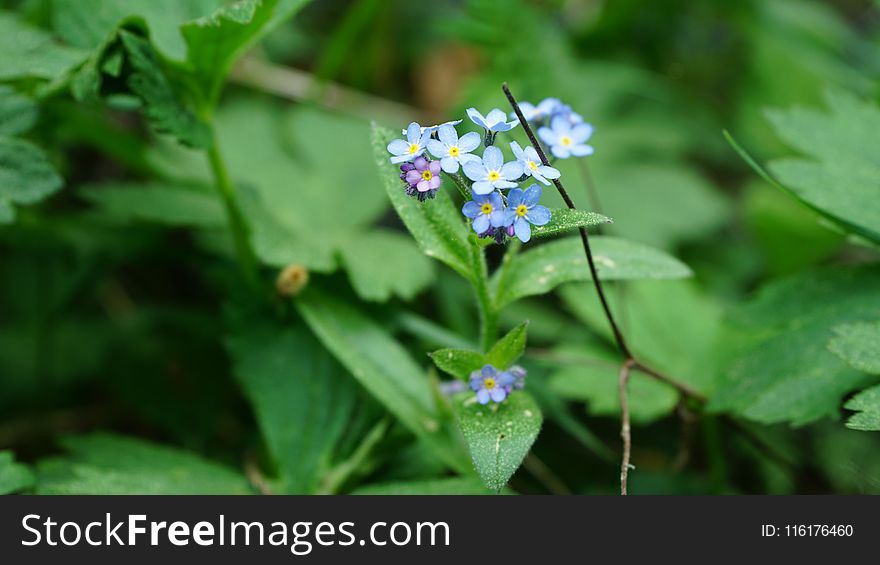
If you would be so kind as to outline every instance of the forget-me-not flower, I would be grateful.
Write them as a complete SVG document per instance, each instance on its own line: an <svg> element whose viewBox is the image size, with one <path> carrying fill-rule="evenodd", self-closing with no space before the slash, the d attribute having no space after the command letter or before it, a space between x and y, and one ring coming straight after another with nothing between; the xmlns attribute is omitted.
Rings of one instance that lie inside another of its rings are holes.
<svg viewBox="0 0 880 565"><path fill-rule="evenodd" d="M493 365L486 365L478 372L476 371L471 374L470 387L476 394L476 399L480 404L485 405L491 400L497 403L503 402L509 393L516 379L514 376L507 372L499 372Z"/></svg>
<svg viewBox="0 0 880 565"><path fill-rule="evenodd" d="M531 225L542 226L548 223L551 218L551 213L546 207L537 204L543 190L537 185L531 185L525 192L518 188L510 191L507 198L508 202L504 224L513 226L515 235L524 243L529 241L531 237Z"/></svg>
<svg viewBox="0 0 880 565"><path fill-rule="evenodd" d="M556 98L544 98L537 106L527 102L523 102L519 104L521 110L525 119L529 122L538 122L551 117L562 104L560 100ZM511 112L510 116L516 119L516 112Z"/></svg>
<svg viewBox="0 0 880 565"><path fill-rule="evenodd" d="M387 149L394 156L390 158L391 163L397 164L412 160L424 153L426 147L426 143L430 137L430 133L426 132L422 133L422 129L416 122L412 122L408 127L406 131L406 140L400 139L396 139L388 144Z"/></svg>
<svg viewBox="0 0 880 565"><path fill-rule="evenodd" d="M468 117L476 124L485 130L484 142L487 147L493 145L497 133L509 131L519 124L519 120L516 117L507 123L505 113L501 110L496 108L492 110L485 116L474 108L468 108L467 113Z"/></svg>
<svg viewBox="0 0 880 565"><path fill-rule="evenodd" d="M475 132L469 132L460 138L452 125L444 124L439 127L438 134L438 139L428 139L427 144L428 150L439 159L443 170L450 174L457 173L461 164L471 160L480 160L477 156L470 154L480 143L480 135Z"/></svg>
<svg viewBox="0 0 880 565"><path fill-rule="evenodd" d="M458 119L460 120L454 120L431 126L422 126L421 129L422 134L426 133L431 134L438 131L442 126L448 125L455 126L461 123L464 120ZM402 130L402 132L405 136L407 134L407 130Z"/></svg>
<svg viewBox="0 0 880 565"><path fill-rule="evenodd" d="M527 146L524 150L515 140L509 144L515 157L522 166L524 174L532 177L536 180L546 185L550 184L549 179L559 179L560 173L557 169L542 164L537 152L533 146Z"/></svg>
<svg viewBox="0 0 880 565"><path fill-rule="evenodd" d="M577 157L591 155L594 151L592 146L585 144L592 134L594 128L589 124L584 123L572 124L567 116L558 115L552 119L550 127L542 127L538 129L538 134L542 141L550 146L551 152L558 158L564 159L573 155Z"/></svg>
<svg viewBox="0 0 880 565"><path fill-rule="evenodd" d="M472 160L464 163L463 168L465 175L474 182L472 186L473 192L478 195L485 195L496 189L512 188L516 186L515 180L523 175L522 165L517 161L505 163L501 150L493 146L489 146L484 151L482 160Z"/></svg>
<svg viewBox="0 0 880 565"><path fill-rule="evenodd" d="M497 228L502 226L505 220L505 210L500 192L494 191L487 195L474 195L473 200L466 202L462 209L463 216L473 219L472 226L475 232L481 235L487 232L492 228Z"/></svg>
<svg viewBox="0 0 880 565"><path fill-rule="evenodd" d="M427 198L433 198L434 194L440 186L441 179L439 174L441 167L440 162L435 160L431 161L420 155L413 162L411 168L407 167L407 170L404 175L404 180L408 183L407 194L411 196L418 196L421 201Z"/></svg>

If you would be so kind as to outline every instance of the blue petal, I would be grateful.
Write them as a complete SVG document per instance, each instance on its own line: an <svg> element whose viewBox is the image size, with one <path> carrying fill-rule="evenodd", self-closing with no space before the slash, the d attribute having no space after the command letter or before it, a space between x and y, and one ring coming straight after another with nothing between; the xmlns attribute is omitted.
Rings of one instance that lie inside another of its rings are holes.
<svg viewBox="0 0 880 565"><path fill-rule="evenodd" d="M506 224L506 220L508 215L506 209L495 209L491 214L489 218L491 223L492 227L504 227Z"/></svg>
<svg viewBox="0 0 880 565"><path fill-rule="evenodd" d="M518 161L512 161L503 165L500 172L503 179L508 180L514 180L519 178L523 173L523 168L522 164Z"/></svg>
<svg viewBox="0 0 880 565"><path fill-rule="evenodd" d="M523 202L530 208L534 206L540 199L542 193L542 189L538 185L534 184L527 188L524 194Z"/></svg>
<svg viewBox="0 0 880 565"><path fill-rule="evenodd" d="M570 134L571 127L570 123L566 117L557 115L552 119L551 124L551 128L558 136Z"/></svg>
<svg viewBox="0 0 880 565"><path fill-rule="evenodd" d="M549 128L545 127L538 128L538 135L543 142L548 145L553 146L558 143L558 135L554 131Z"/></svg>
<svg viewBox="0 0 880 565"><path fill-rule="evenodd" d="M540 169L535 171L528 170L527 173L531 175L533 179L538 181L545 185L549 185L551 183L541 174Z"/></svg>
<svg viewBox="0 0 880 565"><path fill-rule="evenodd" d="M531 237L531 228L528 222L523 220L519 220L514 222L514 227L516 236L524 243L528 242Z"/></svg>
<svg viewBox="0 0 880 565"><path fill-rule="evenodd" d="M537 226L542 226L548 223L551 218L551 213L548 208L542 205L537 205L529 210L528 219L531 223Z"/></svg>
<svg viewBox="0 0 880 565"><path fill-rule="evenodd" d="M481 113L474 108L469 108L466 112L469 118L476 124L481 127L486 128L486 122L484 118Z"/></svg>
<svg viewBox="0 0 880 565"><path fill-rule="evenodd" d="M481 208L479 203L474 201L468 201L463 205L462 210L463 215L469 218L475 218L481 214Z"/></svg>
<svg viewBox="0 0 880 565"><path fill-rule="evenodd" d="M570 157L571 153L568 148L561 145L551 145L551 151L555 157L562 159L566 159Z"/></svg>
<svg viewBox="0 0 880 565"><path fill-rule="evenodd" d="M488 195L496 189L491 182L485 181L475 181L472 186L472 191L477 195Z"/></svg>
<svg viewBox="0 0 880 565"><path fill-rule="evenodd" d="M484 214L479 214L473 221L472 226L474 230L477 234L483 234L488 230L490 226L490 222L489 217Z"/></svg>
<svg viewBox="0 0 880 565"><path fill-rule="evenodd" d="M395 155L400 155L408 152L409 148L409 144L405 141L401 139L396 139L388 144L387 149L389 152Z"/></svg>
<svg viewBox="0 0 880 565"><path fill-rule="evenodd" d="M496 376L497 372L496 368L490 364L487 364L482 367L481 372L483 378L491 378Z"/></svg>
<svg viewBox="0 0 880 565"><path fill-rule="evenodd" d="M497 403L503 402L507 395L507 391L503 388L498 387L494 388L490 391L490 396L491 400Z"/></svg>
<svg viewBox="0 0 880 565"><path fill-rule="evenodd" d="M482 388L483 379L479 376L475 376L470 378L469 384L470 388L475 392Z"/></svg>
<svg viewBox="0 0 880 565"><path fill-rule="evenodd" d="M485 121L491 129L498 131L507 131L505 130L497 130L497 125L503 124L506 120L506 115L501 109L495 108L490 111L485 117Z"/></svg>
<svg viewBox="0 0 880 565"><path fill-rule="evenodd" d="M501 194L497 192L492 192L487 198L488 201L492 206L494 210L498 210L503 209L503 200L502 202Z"/></svg>
<svg viewBox="0 0 880 565"><path fill-rule="evenodd" d="M493 182L495 188L502 189L512 188L517 186L516 182L512 182L503 180Z"/></svg>
<svg viewBox="0 0 880 565"><path fill-rule="evenodd" d="M406 162L411 160L422 152L419 152L412 156L408 154L395 156L390 158L390 162L394 164L398 164Z"/></svg>
<svg viewBox="0 0 880 565"><path fill-rule="evenodd" d="M490 396L489 391L484 388L477 391L476 396L477 400L481 405L485 405L489 402Z"/></svg>
<svg viewBox="0 0 880 565"><path fill-rule="evenodd" d="M562 175L558 169L548 166L542 165L538 167L538 172L545 177L551 179L557 179Z"/></svg>
<svg viewBox="0 0 880 565"><path fill-rule="evenodd" d="M465 174L470 180L477 181L485 179L488 173L481 161L474 160L464 163L463 168Z"/></svg>
<svg viewBox="0 0 880 565"><path fill-rule="evenodd" d="M444 124L439 127L438 132L438 136L440 141L449 146L454 145L458 142L458 136L455 129L452 125Z"/></svg>
<svg viewBox="0 0 880 565"><path fill-rule="evenodd" d="M591 136L593 132L593 126L590 124L581 123L573 127L571 131L571 137L574 143L581 144L588 140Z"/></svg>
<svg viewBox="0 0 880 565"><path fill-rule="evenodd" d="M422 135L421 128L417 122L413 122L408 125L407 131L407 140L410 144L414 143L418 143Z"/></svg>
<svg viewBox="0 0 880 565"><path fill-rule="evenodd" d="M458 141L458 146L462 153L469 153L478 147L482 138L477 132L470 132L462 136Z"/></svg>
<svg viewBox="0 0 880 565"><path fill-rule="evenodd" d="M523 200L524 195L522 190L518 188L515 188L508 193L508 207L512 209L517 207Z"/></svg>
<svg viewBox="0 0 880 565"><path fill-rule="evenodd" d="M579 145L575 145L571 147L571 153L576 156L585 156L592 155L594 151L592 146L581 144Z"/></svg>
<svg viewBox="0 0 880 565"><path fill-rule="evenodd" d="M458 160L452 157L448 157L441 158L441 168L446 172L450 174L454 174L458 172L459 168L459 164Z"/></svg>
<svg viewBox="0 0 880 565"><path fill-rule="evenodd" d="M540 158L535 148L529 145L524 151L525 155L528 159L537 163L541 162Z"/></svg>
<svg viewBox="0 0 880 565"><path fill-rule="evenodd" d="M503 387L510 386L514 384L516 379L512 373L506 371L499 374L498 380L498 384Z"/></svg>
<svg viewBox="0 0 880 565"><path fill-rule="evenodd" d="M500 170L503 164L503 155L500 149L494 146L490 146L485 149L483 156L483 163L487 170Z"/></svg>
<svg viewBox="0 0 880 565"><path fill-rule="evenodd" d="M437 140L433 139L428 139L426 145L427 148L435 158L442 158L448 156L448 149L447 145Z"/></svg>
<svg viewBox="0 0 880 565"><path fill-rule="evenodd" d="M520 145L515 141L510 141L510 147L514 155L517 160L521 160L524 155L524 151Z"/></svg>

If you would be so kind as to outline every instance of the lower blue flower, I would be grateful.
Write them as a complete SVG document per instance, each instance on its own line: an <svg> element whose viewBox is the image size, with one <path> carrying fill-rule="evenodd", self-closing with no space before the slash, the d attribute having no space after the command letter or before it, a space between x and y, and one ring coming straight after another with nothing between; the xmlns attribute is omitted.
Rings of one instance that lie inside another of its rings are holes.
<svg viewBox="0 0 880 565"><path fill-rule="evenodd" d="M508 194L508 202L504 222L505 226L513 226L515 235L524 243L529 241L531 237L531 225L542 226L548 223L552 217L548 208L537 204L542 194L542 189L537 185L532 185L524 191L518 188L511 190Z"/></svg>
<svg viewBox="0 0 880 565"><path fill-rule="evenodd" d="M473 219L472 226L475 232L481 235L487 232L492 228L496 228L504 225L505 215L505 211L501 195L498 191L485 195L474 195L472 200L465 203L462 209L463 216Z"/></svg>
<svg viewBox="0 0 880 565"><path fill-rule="evenodd" d="M490 400L497 403L503 402L511 390L516 381L516 377L508 372L499 372L493 365L485 365L482 369L471 374L470 387L476 394L477 401L483 405L487 404Z"/></svg>

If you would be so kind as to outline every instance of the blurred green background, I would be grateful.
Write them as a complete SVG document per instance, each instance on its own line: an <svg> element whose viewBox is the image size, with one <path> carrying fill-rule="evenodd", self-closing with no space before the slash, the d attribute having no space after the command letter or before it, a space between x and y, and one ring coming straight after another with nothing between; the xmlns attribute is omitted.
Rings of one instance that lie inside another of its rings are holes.
<svg viewBox="0 0 880 565"><path fill-rule="evenodd" d="M766 119L766 109L823 105L827 89L841 89L876 102L880 57L880 4L866 0L502 0L320 0L308 4L249 53L233 70L217 116L217 134L234 180L260 197L273 219L298 237L296 248L280 245L270 229L255 229L255 248L271 270L297 261L312 272L311 283L350 299L391 330L426 368L425 352L450 342L448 333L467 341L477 336L470 290L448 270L429 263L412 245L387 200L368 148L370 120L396 128L463 117L466 107L507 109L499 86L506 81L522 101L558 96L596 127L588 163L613 233L663 249L690 265L697 275L689 281L637 283L611 288L618 301L625 295L624 328L656 362L711 389L741 338L729 323L757 287L773 279L820 265L862 261L875 252L852 247L808 210L755 175L725 142L725 129L762 161L791 154ZM37 468L37 491L89 491L62 478L77 463L99 474L106 464L91 455L109 432L177 447L235 470L271 469L253 410L233 375L225 327L252 314L228 306L237 291L227 262L229 243L221 206L200 187L211 175L202 156L148 130L125 88L107 79L98 99L75 101L62 90L41 97L39 119L30 136L49 152L67 187L34 210L21 208L17 224L0 228L0 449ZM634 380L634 493L859 493L880 491L880 443L875 434L846 429L843 412L802 426L744 424L737 431L715 416L691 419L668 390ZM604 330L579 285L569 285L556 295L524 300L502 321L505 328L530 319L527 363L536 394L556 410L510 488L518 492L614 493L617 487L618 426L613 367L597 364L594 372L612 377L585 381L583 361L610 358L599 338ZM341 492L397 481L437 479L445 474L431 453L391 424L358 472L347 477ZM58 7L48 0L4 1L0 7L74 49L95 48L105 30L60 33ZM326 394L358 398L337 450L343 460L383 418L381 409L360 391L333 385ZM358 255L370 252L364 237L380 237L410 269L388 282ZM558 165L579 207L590 208L574 161ZM181 49L172 25L166 39L154 28L154 39L170 56ZM150 490L149 469L132 490ZM548 207L562 202L546 190ZM171 178L176 190L161 192Z"/></svg>

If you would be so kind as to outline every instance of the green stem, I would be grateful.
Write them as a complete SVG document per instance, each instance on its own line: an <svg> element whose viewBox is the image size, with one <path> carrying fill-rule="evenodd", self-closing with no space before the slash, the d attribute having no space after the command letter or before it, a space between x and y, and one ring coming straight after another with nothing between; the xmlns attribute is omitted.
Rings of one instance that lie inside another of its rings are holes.
<svg viewBox="0 0 880 565"><path fill-rule="evenodd" d="M460 173L451 174L445 173L453 182L461 195L466 202L472 199L470 190Z"/></svg>
<svg viewBox="0 0 880 565"><path fill-rule="evenodd" d="M471 249L473 255L472 262L475 268L473 280L480 316L480 342L484 352L488 352L495 343L497 336L498 313L496 309L489 284L488 270L482 250L476 242L472 242Z"/></svg>
<svg viewBox="0 0 880 565"><path fill-rule="evenodd" d="M232 183L225 163L222 157L216 138L207 152L208 158L217 189L223 201L230 229L232 233L236 254L245 277L255 288L259 288L259 280L257 268L257 262L249 243L249 229L237 203L235 187Z"/></svg>

